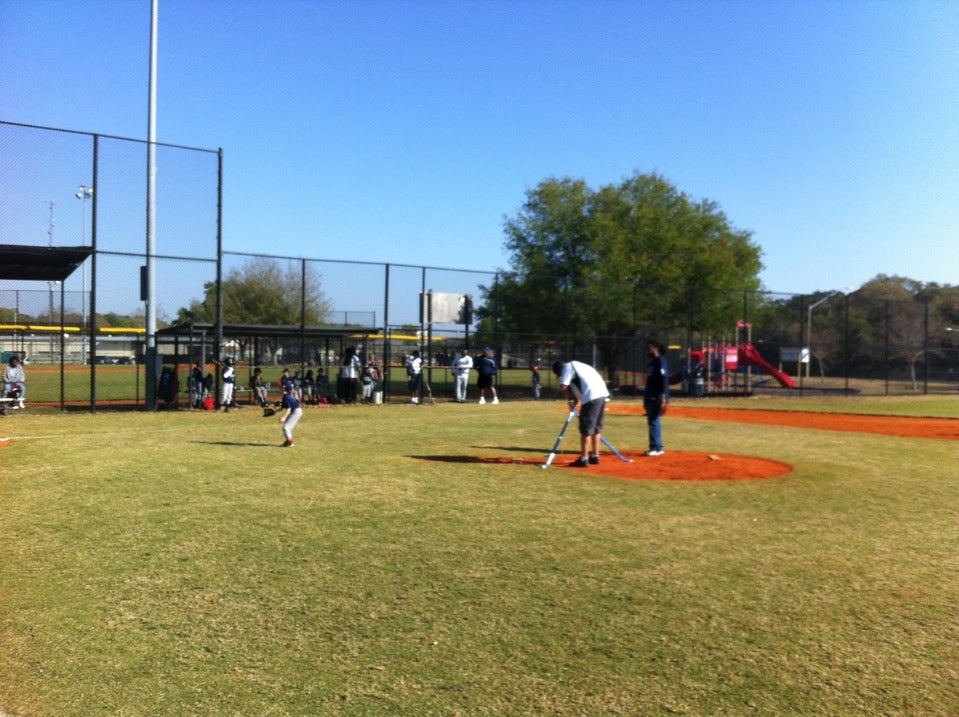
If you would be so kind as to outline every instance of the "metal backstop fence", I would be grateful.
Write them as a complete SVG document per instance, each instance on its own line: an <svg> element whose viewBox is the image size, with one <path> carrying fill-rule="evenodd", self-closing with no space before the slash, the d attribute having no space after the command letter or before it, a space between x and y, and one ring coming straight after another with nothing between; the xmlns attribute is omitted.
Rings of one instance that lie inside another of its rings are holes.
<svg viewBox="0 0 959 717"><path fill-rule="evenodd" d="M533 375L539 372L543 396L555 388L549 367L556 358L580 358L605 371L616 393L628 396L641 391L645 368L644 342L653 336L666 347L676 391L695 392L693 368L702 363L703 395L779 392L878 395L956 392L959 388L959 336L945 307L932 300L886 300L857 292L796 295L689 287L690 302L683 319L635 325L624 336L513 334L488 306L483 322L433 323L422 312L424 293L437 292L469 297L478 307L486 289L497 282L497 272L362 260L348 261L317 258L324 240L295 248L265 237L262 252L231 251L221 232L222 151L161 144L157 147L155 285L159 328L212 323L213 337L185 345L173 334L158 343L161 362L183 374L199 361L206 372L216 372L211 360L232 354L241 360L241 382L258 367L273 381L284 368L335 375L346 348L356 347L382 364L384 398L406 396L405 359L415 350L424 356L430 391L441 400L454 394L450 360L464 348L474 354L490 345L500 365L500 388L505 397L533 397ZM5 364L13 353L27 358L28 402L94 408L111 403L146 405L145 312L141 273L147 261L146 222L147 143L137 140L0 121L0 245L90 248L90 257L64 282L26 282L4 275L0 282L0 356ZM730 307L720 325L704 326L696 312L706 295ZM235 337L223 334L228 323L254 327Z"/></svg>

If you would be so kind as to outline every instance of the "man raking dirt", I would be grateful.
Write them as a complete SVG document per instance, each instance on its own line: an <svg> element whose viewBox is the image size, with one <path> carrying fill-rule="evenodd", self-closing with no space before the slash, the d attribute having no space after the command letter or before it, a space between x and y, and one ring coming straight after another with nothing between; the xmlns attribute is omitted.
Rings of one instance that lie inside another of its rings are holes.
<svg viewBox="0 0 959 717"><path fill-rule="evenodd" d="M600 463L599 451L605 414L605 408L609 395L605 380L592 366L578 361L556 361L552 367L554 374L558 377L560 388L569 402L571 413L579 403L579 428L581 439L581 449L579 458L570 464L571 467L582 467Z"/></svg>

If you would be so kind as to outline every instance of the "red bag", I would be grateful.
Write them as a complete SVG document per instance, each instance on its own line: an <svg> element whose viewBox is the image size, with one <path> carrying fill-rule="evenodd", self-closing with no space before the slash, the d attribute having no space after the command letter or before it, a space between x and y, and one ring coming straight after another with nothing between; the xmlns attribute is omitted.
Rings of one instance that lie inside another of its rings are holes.
<svg viewBox="0 0 959 717"><path fill-rule="evenodd" d="M208 396L203 399L202 405L204 410L215 410L215 401L212 396Z"/></svg>

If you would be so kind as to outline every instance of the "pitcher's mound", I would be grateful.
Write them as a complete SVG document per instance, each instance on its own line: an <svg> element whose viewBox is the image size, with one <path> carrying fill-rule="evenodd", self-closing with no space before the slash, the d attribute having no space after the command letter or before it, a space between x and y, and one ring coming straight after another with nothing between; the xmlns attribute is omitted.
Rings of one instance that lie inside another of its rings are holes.
<svg viewBox="0 0 959 717"><path fill-rule="evenodd" d="M547 470L555 472L562 471L564 475L578 473L636 480L687 481L708 481L753 480L784 476L792 471L792 465L762 458L724 454L668 450L662 456L646 457L640 452L624 452L624 456L630 459L629 463L622 461L610 453L601 453L601 463L583 468L571 467L571 463L577 458L577 454L565 453L558 455ZM462 456L413 456L420 459L495 465L520 465L541 468L547 456L535 457Z"/></svg>
<svg viewBox="0 0 959 717"><path fill-rule="evenodd" d="M573 455L557 456L551 468L626 479L682 481L707 481L750 480L777 477L790 473L793 467L789 464L756 457L711 453L667 450L662 456L646 456L641 453L624 452L625 457L632 459L632 463L626 463L610 454L601 454L601 463L583 468L575 468L568 465L577 457Z"/></svg>

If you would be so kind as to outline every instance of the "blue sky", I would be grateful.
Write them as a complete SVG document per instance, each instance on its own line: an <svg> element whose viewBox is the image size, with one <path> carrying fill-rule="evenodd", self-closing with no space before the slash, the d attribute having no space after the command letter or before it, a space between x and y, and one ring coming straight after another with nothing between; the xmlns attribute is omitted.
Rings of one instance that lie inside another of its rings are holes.
<svg viewBox="0 0 959 717"><path fill-rule="evenodd" d="M595 188L637 172L658 172L695 199L711 199L763 248L763 284L772 291L800 293L857 286L881 273L946 284L959 284L959 2L622 2L425 1L159 0L158 139L162 142L224 150L224 243L228 249L322 258L406 263L483 270L509 265L503 250L503 218L517 213L528 190L547 177L580 177ZM146 139L149 0L0 0L0 120Z"/></svg>

